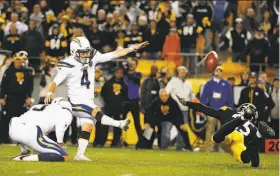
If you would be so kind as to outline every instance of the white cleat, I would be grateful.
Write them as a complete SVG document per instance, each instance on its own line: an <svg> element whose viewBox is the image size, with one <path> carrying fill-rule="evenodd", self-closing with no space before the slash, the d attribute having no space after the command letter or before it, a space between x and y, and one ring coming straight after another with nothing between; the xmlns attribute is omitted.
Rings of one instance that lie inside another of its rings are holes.
<svg viewBox="0 0 280 176"><path fill-rule="evenodd" d="M11 160L14 161L23 161L23 157L24 158L28 156L30 155L18 155L20 156L17 156Z"/></svg>
<svg viewBox="0 0 280 176"><path fill-rule="evenodd" d="M80 161L92 161L92 160L83 155L76 155L73 160Z"/></svg>
<svg viewBox="0 0 280 176"><path fill-rule="evenodd" d="M120 128L124 130L125 131L127 131L129 129L129 125L131 121L130 120L129 118L124 119L126 120L121 120L120 124Z"/></svg>

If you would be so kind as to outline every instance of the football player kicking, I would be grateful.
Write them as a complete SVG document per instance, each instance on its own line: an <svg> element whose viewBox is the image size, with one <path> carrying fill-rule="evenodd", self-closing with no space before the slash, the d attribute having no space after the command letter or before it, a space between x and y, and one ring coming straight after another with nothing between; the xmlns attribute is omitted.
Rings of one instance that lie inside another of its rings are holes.
<svg viewBox="0 0 280 176"><path fill-rule="evenodd" d="M70 46L70 51L71 55L58 64L60 70L54 80L51 84L49 88L48 93L45 99L46 104L50 102L52 98L54 92L57 86L66 80L68 89L68 96L72 105L73 115L80 118L82 128L81 129L80 137L78 141L78 150L74 160L90 161L91 160L84 156L84 153L87 147L91 132L96 121L100 121L102 125L107 125L121 128L122 129L127 130L130 122L128 118L124 120L117 121L107 116L95 105L93 100L94 96L93 89L94 91L94 82L95 64L107 62L115 58L118 58L126 55L130 53L146 47L149 43L145 42L135 45L129 48L120 49L109 53L103 54L92 48L91 47L89 41L84 37L76 37L71 41Z"/></svg>
<svg viewBox="0 0 280 176"><path fill-rule="evenodd" d="M177 96L182 104L190 108L203 113L217 119L221 122L221 128L216 131L212 138L213 142L219 144L227 152L231 154L233 158L241 163L251 163L251 167L260 167L258 147L258 139L265 137L274 136L275 134L274 130L268 126L265 122L262 121L258 122L258 113L256 108L253 104L247 103L241 105L236 111L228 107L222 107L221 109L217 110L199 103L187 102Z"/></svg>
<svg viewBox="0 0 280 176"><path fill-rule="evenodd" d="M63 149L65 146L63 142L64 133L67 128L71 123L72 119L72 108L70 103L62 98L55 98L50 105L34 105L30 110L19 117L13 117L10 122L9 135L12 140L20 144L22 154L14 158L13 160L18 161L42 161L61 162L67 159L68 155ZM43 134L55 131L57 140L57 143L50 139ZM40 154L31 154L29 150L25 147L28 146Z"/></svg>

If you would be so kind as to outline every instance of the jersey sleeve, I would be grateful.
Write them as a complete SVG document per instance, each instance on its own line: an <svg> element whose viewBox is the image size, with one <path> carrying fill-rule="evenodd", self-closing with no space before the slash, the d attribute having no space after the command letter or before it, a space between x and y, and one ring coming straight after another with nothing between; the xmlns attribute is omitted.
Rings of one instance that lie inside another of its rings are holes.
<svg viewBox="0 0 280 176"><path fill-rule="evenodd" d="M98 50L94 56L93 57L93 62L94 60L95 64L102 63L110 61L116 57L114 55L113 52L108 52L110 53L101 54Z"/></svg>
<svg viewBox="0 0 280 176"><path fill-rule="evenodd" d="M55 84L56 82L57 87L59 85L70 75L72 66L71 65L64 62L59 62L58 66L59 70L53 81Z"/></svg>
<svg viewBox="0 0 280 176"><path fill-rule="evenodd" d="M58 143L62 143L63 142L64 134L70 124L71 124L72 120L72 114L69 114L71 113L67 111L69 110L62 110L61 114L60 112L60 117L57 121L56 123L55 130L57 141Z"/></svg>

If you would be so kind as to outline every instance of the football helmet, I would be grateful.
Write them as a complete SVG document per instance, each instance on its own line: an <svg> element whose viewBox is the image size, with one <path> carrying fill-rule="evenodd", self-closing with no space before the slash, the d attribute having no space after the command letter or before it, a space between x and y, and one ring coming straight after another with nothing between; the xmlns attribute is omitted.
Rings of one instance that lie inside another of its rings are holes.
<svg viewBox="0 0 280 176"><path fill-rule="evenodd" d="M75 59L79 62L83 64L89 64L92 59L96 53L97 51L90 46L90 43L86 37L77 37L73 39L70 44L70 51L71 55L73 55Z"/></svg>
<svg viewBox="0 0 280 176"><path fill-rule="evenodd" d="M245 103L241 105L237 108L238 113L239 112L242 113L244 118L251 121L254 121L258 119L258 113L257 109L253 104L249 103Z"/></svg>

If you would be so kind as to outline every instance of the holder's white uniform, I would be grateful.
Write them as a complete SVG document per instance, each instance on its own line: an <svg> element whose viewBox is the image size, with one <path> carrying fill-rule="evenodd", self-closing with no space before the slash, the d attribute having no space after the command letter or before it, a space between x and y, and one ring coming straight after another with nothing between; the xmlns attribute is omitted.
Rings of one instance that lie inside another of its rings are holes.
<svg viewBox="0 0 280 176"><path fill-rule="evenodd" d="M73 116L79 117L82 125L86 122L94 124L95 118L94 121L91 114L93 109L97 107L94 103L94 82L95 68L96 64L100 63L107 62L113 59L114 57L113 53L100 54L97 50L94 56L89 64L83 64L79 62L75 59L73 55L65 59L61 62L59 62L58 67L60 70L56 76L54 80L57 86L67 79L68 96L72 105ZM86 73L88 75L85 75L85 71Z"/></svg>
<svg viewBox="0 0 280 176"><path fill-rule="evenodd" d="M32 148L36 151L40 153L54 153L59 154L63 156L69 155L57 144L46 136L44 134L54 131L56 132L57 142L63 142L63 137L66 129L71 123L72 119L72 115L70 110L64 109L60 106L56 104L51 104L49 105L37 105L33 106L30 110L19 117L15 117L11 119L10 123L9 134L11 139L16 142L22 144L26 145Z"/></svg>

